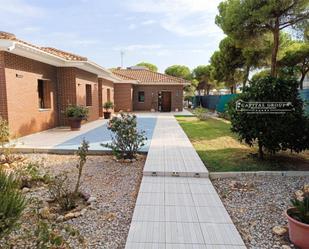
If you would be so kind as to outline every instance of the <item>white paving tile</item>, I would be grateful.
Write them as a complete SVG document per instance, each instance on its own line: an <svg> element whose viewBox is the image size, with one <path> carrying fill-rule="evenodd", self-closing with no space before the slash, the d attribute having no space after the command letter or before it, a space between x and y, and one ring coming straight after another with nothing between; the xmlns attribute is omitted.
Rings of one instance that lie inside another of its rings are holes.
<svg viewBox="0 0 309 249"><path fill-rule="evenodd" d="M192 194L192 197L194 201L194 205L197 206L201 206L218 207L224 207L218 195L219 194Z"/></svg>
<svg viewBox="0 0 309 249"><path fill-rule="evenodd" d="M139 192L136 203L136 205L164 205L164 192L158 193L147 193Z"/></svg>
<svg viewBox="0 0 309 249"><path fill-rule="evenodd" d="M165 210L164 206L144 206L136 205L133 216L132 220L135 221L147 221L160 222L164 222L165 220Z"/></svg>
<svg viewBox="0 0 309 249"><path fill-rule="evenodd" d="M166 243L186 243L193 244L195 243L200 244L204 244L204 241L202 232L199 223L192 223L172 222L166 222Z"/></svg>
<svg viewBox="0 0 309 249"><path fill-rule="evenodd" d="M165 199L164 204L169 206L173 205L174 206L194 206L194 204L192 196L190 193L181 194L177 193L165 193Z"/></svg>
<svg viewBox="0 0 309 249"><path fill-rule="evenodd" d="M165 221L168 222L196 222L200 221L198 219L197 213L194 207L186 206L165 206Z"/></svg>
<svg viewBox="0 0 309 249"><path fill-rule="evenodd" d="M198 218L199 222L204 223L227 223L232 224L232 221L229 215L224 207L196 207L196 211Z"/></svg>
<svg viewBox="0 0 309 249"><path fill-rule="evenodd" d="M234 245L243 246L244 244L238 232L233 224L224 224L204 223L200 223L205 242L205 244L216 245Z"/></svg>
<svg viewBox="0 0 309 249"><path fill-rule="evenodd" d="M129 242L150 243L165 243L165 223L163 222L148 222L132 221L131 223L129 232L127 240Z"/></svg>

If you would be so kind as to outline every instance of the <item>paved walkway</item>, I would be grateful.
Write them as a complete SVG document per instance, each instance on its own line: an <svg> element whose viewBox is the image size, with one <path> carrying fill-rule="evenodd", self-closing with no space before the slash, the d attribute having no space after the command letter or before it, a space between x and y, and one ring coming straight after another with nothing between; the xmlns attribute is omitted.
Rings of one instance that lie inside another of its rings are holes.
<svg viewBox="0 0 309 249"><path fill-rule="evenodd" d="M242 249L246 248L241 238L208 177L208 172L185 134L172 115L158 115L157 121L144 169L144 173L126 245L126 249Z"/></svg>

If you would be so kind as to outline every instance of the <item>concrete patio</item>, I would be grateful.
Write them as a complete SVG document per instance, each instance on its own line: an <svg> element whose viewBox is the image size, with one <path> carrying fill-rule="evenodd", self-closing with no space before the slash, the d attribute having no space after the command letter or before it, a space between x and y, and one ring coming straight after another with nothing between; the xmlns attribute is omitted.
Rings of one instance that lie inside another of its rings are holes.
<svg viewBox="0 0 309 249"><path fill-rule="evenodd" d="M71 153L76 150L84 138L88 141L90 146L89 151L93 154L99 154L103 152L108 152L112 151L108 148L101 146L101 143L107 143L111 142L112 132L107 129L108 120L102 119L84 124L79 131L72 131L67 127L59 127L41 132L22 137L12 141L15 151L21 152L42 153L57 153L62 154ZM141 152L146 152L148 151L153 132L156 122L156 116L140 116L138 119L138 129L145 131L147 139L145 146L141 150Z"/></svg>

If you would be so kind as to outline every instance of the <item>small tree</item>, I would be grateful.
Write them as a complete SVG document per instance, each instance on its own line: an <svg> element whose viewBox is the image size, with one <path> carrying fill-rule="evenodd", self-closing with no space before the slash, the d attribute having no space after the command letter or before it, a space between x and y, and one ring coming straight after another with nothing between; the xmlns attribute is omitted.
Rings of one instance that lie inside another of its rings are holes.
<svg viewBox="0 0 309 249"><path fill-rule="evenodd" d="M102 144L101 145L112 149L114 154L117 158L126 159L134 159L139 149L145 144L146 137L144 131L139 132L137 128L137 119L136 115L133 115L121 113L119 117L115 117L110 120L108 128L110 130L115 134L112 137L112 143Z"/></svg>
<svg viewBox="0 0 309 249"><path fill-rule="evenodd" d="M103 108L107 111L105 112L109 112L109 110L114 108L114 106L113 102L109 101L108 101L104 103L103 106Z"/></svg>
<svg viewBox="0 0 309 249"><path fill-rule="evenodd" d="M83 169L85 164L87 160L87 156L89 149L89 142L84 139L83 140L80 147L79 145L76 155L79 157L79 161L77 165L76 166L78 170L78 175L77 182L75 188L74 193L75 197L78 193L79 188L80 184L80 181Z"/></svg>
<svg viewBox="0 0 309 249"><path fill-rule="evenodd" d="M289 149L292 151L299 152L309 148L309 119L304 115L303 106L303 102L298 93L298 82L293 79L278 79L271 77L264 77L252 82L250 87L246 87L242 94L229 103L228 111L231 117L232 131L239 135L239 139L251 146L257 144L259 149L259 156L262 160L265 150L271 153ZM241 100L245 102L291 102L293 109L283 114L254 114L236 110L236 100Z"/></svg>

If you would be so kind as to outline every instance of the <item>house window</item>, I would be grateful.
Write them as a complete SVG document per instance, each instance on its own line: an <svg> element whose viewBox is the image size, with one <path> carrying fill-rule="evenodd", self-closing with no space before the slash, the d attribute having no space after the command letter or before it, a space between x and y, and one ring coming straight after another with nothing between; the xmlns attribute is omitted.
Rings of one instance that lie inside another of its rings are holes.
<svg viewBox="0 0 309 249"><path fill-rule="evenodd" d="M110 97L111 99L110 94L110 89L107 89L107 101L110 102Z"/></svg>
<svg viewBox="0 0 309 249"><path fill-rule="evenodd" d="M90 84L86 84L86 106L92 106L92 86Z"/></svg>
<svg viewBox="0 0 309 249"><path fill-rule="evenodd" d="M39 80L38 79L38 83L37 87L38 93L39 109L47 109L51 108L51 88L50 83L49 81Z"/></svg>
<svg viewBox="0 0 309 249"><path fill-rule="evenodd" d="M139 91L138 94L138 102L142 102L142 104L145 100L145 92L143 91Z"/></svg>

